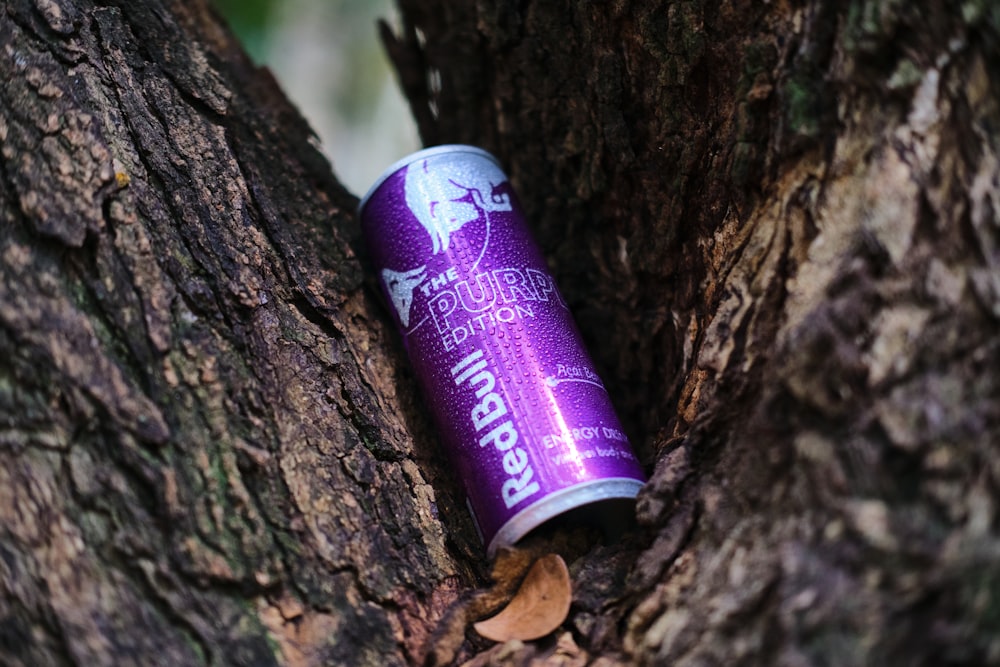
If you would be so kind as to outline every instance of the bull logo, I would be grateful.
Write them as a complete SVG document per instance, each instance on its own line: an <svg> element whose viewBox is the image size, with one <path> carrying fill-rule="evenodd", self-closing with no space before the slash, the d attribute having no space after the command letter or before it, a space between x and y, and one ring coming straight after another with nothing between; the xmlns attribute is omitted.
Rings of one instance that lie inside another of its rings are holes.
<svg viewBox="0 0 1000 667"><path fill-rule="evenodd" d="M382 278L390 295L391 300L404 327L408 327L410 311L413 299L413 293L417 286L423 282L427 276L426 271L426 265L409 271L399 272L387 268L382 270Z"/></svg>
<svg viewBox="0 0 1000 667"><path fill-rule="evenodd" d="M477 267L489 243L489 213L513 210L508 193L496 193L495 189L508 180L502 171L490 161L477 161L474 169L469 169L469 162L438 160L431 164L431 160L425 159L408 165L405 176L404 193L407 206L430 237L434 255L443 252L450 248L451 235L468 223L485 218L486 234L482 249L472 268ZM415 289L427 279L426 264L407 271L397 271L387 268L382 271L382 278L394 307L404 328L408 328Z"/></svg>
<svg viewBox="0 0 1000 667"><path fill-rule="evenodd" d="M467 163L439 161L432 172L428 167L427 159L408 165L404 187L407 206L431 237L434 254L449 249L451 233L468 223L479 219L483 213L511 210L510 196L505 193L494 194L494 189L507 180L502 171L491 162L481 161L474 172L467 168Z"/></svg>

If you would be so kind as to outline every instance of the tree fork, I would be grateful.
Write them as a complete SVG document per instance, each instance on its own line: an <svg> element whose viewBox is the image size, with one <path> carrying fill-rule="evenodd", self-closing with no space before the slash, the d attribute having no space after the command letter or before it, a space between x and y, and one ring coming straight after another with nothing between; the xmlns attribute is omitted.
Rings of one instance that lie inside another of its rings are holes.
<svg viewBox="0 0 1000 667"><path fill-rule="evenodd" d="M401 1L405 34L387 39L426 143L461 141L487 147L504 162L652 479L639 502L640 532L618 545L595 545L570 563L576 598L564 631L557 639L502 647L468 641L459 659L514 665L571 659L580 664L990 663L1000 660L994 629L1000 593L996 512L1000 295L998 117L1000 19L989 3L796 3L456 3ZM414 664L445 609L487 576L481 551L420 405L399 344L366 279L351 195L336 182L310 131L267 72L254 67L205 3L11 0L0 15L0 415L0 656L9 664Z"/></svg>

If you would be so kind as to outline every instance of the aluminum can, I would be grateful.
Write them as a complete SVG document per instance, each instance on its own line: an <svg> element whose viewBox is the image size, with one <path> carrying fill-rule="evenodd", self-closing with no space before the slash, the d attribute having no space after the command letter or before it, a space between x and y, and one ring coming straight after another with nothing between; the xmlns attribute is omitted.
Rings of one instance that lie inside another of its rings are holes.
<svg viewBox="0 0 1000 667"><path fill-rule="evenodd" d="M420 151L392 165L375 183L358 206L364 237L382 288L452 464L464 487L468 505L491 559L499 547L515 543L538 525L573 509L614 499L634 499L645 477L615 414L608 392L595 371L569 311L531 234L506 176L493 155L472 146L444 145Z"/></svg>

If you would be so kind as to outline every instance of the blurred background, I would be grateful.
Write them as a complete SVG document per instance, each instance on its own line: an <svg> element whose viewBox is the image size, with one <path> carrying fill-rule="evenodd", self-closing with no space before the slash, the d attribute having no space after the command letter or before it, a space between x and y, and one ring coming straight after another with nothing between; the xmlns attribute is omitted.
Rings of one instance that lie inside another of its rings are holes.
<svg viewBox="0 0 1000 667"><path fill-rule="evenodd" d="M362 196L382 171L398 159L420 147L416 128L377 35L376 21L381 17L398 28L396 5L390 0L212 0L226 18L256 63L270 68L291 101L295 104L317 134L339 180L356 195Z"/></svg>

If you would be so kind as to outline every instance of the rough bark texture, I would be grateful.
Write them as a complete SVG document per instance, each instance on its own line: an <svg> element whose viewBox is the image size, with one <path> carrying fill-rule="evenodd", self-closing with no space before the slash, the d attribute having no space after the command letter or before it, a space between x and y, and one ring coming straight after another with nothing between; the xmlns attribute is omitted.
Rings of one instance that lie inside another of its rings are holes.
<svg viewBox="0 0 1000 667"><path fill-rule="evenodd" d="M368 294L356 253L355 198L336 183L309 130L266 73L255 70L204 3L47 1L3 3L0 9L0 216L0 415L0 662L7 665L402 664L413 661L425 628L466 569L449 553L438 514L461 516L429 484L438 464L381 309ZM420 432L427 455L413 443L410 432Z"/></svg>
<svg viewBox="0 0 1000 667"><path fill-rule="evenodd" d="M461 656L479 665L1000 664L1000 540L996 513L1000 474L1000 338L1000 12L990 2L722 2L612 3L401 0L405 30L386 39L427 144L462 140L492 149L504 161L652 478L637 507L642 529L617 545L597 545L570 565L577 597L563 631L545 641L493 647L470 638ZM3 664L413 664L444 608L483 579L485 563L429 428L395 336L365 281L351 196L336 183L305 125L266 73L254 69L202 2L12 0L0 5L0 657Z"/></svg>
<svg viewBox="0 0 1000 667"><path fill-rule="evenodd" d="M497 152L507 166L642 455L655 471L638 507L645 546L621 555L629 569L619 603L593 606L583 572L576 579L583 592L568 627L592 663L696 665L1000 664L1000 575L997 512L1000 429L1000 161L1000 12L992 3L819 2L402 2L406 27L389 45L426 142L474 142ZM488 659L504 664L565 664L566 652L550 644L498 649Z"/></svg>

